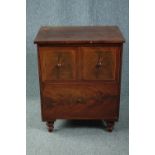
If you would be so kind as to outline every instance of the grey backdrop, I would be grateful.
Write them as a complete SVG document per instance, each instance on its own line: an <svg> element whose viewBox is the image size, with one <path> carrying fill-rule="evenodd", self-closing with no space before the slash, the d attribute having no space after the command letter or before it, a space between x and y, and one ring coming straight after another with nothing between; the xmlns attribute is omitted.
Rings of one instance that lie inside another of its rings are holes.
<svg viewBox="0 0 155 155"><path fill-rule="evenodd" d="M128 94L128 47L129 43L128 42L129 35L128 30L128 0L27 0L27 97L38 97L39 93L38 84L37 69L37 65L36 48L33 42L35 36L40 26L47 25L118 25L125 37L126 41L124 45L123 61L122 78L122 89L121 94L127 96Z"/></svg>
<svg viewBox="0 0 155 155"><path fill-rule="evenodd" d="M128 29L128 0L27 0L27 18L26 25L27 29L26 36L27 44L26 48L27 52L27 154L30 155L53 155L51 154L58 155L77 155L102 155L104 151L105 155L124 155L128 154L128 62L129 44L128 40L129 36ZM39 89L37 61L37 54L35 45L32 43L39 28L45 25L52 25L56 26L69 25L118 25L120 28L127 42L124 44L122 74L121 106L120 113L120 121L116 124L115 129L111 135L108 133L103 131L101 126L99 127L94 124L93 128L90 129L89 123L80 124L77 130L78 125L75 125L62 122L58 120L55 124L55 128L60 130L53 134L49 134L46 129L44 124L41 122L39 98Z"/></svg>

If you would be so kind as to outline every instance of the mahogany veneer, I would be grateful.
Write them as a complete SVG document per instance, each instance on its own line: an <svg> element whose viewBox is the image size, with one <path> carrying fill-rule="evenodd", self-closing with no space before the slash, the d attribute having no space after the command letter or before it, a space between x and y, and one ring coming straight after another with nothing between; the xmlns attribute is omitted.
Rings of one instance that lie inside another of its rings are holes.
<svg viewBox="0 0 155 155"><path fill-rule="evenodd" d="M118 27L116 26L83 26L79 27L41 27L34 41L37 45L38 53L38 62L40 86L41 104L42 120L47 122L49 132L53 131L53 124L56 119L99 119L104 120L107 124L107 130L112 131L115 121L118 121L119 113L120 92L121 74L122 51L124 39Z"/></svg>

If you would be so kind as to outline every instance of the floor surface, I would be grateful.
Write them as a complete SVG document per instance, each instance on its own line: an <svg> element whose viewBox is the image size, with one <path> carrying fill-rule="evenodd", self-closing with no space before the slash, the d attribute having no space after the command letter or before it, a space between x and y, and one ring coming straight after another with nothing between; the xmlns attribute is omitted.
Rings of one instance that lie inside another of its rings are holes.
<svg viewBox="0 0 155 155"><path fill-rule="evenodd" d="M115 123L115 128L112 133L106 132L103 121L77 121L61 120L57 120L54 125L55 130L51 133L48 132L46 127L45 122L41 122L40 109L40 101L36 99L27 99L27 155L129 155L128 148L129 147L128 140L128 101L127 97L122 97L121 101L120 112L120 117L119 121Z"/></svg>

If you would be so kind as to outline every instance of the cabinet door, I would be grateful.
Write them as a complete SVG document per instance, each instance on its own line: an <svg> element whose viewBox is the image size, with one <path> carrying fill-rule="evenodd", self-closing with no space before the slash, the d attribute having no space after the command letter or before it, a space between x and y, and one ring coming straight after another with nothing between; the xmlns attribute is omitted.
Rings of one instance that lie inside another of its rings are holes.
<svg viewBox="0 0 155 155"><path fill-rule="evenodd" d="M113 47L83 47L81 48L82 54L82 78L85 80L106 80L104 81L111 80L116 80L116 76L118 72L118 66L117 64L119 60L119 48Z"/></svg>
<svg viewBox="0 0 155 155"><path fill-rule="evenodd" d="M76 52L77 48L63 47L40 47L39 50L40 65L41 71L42 80L44 81L55 80L75 80L76 76Z"/></svg>

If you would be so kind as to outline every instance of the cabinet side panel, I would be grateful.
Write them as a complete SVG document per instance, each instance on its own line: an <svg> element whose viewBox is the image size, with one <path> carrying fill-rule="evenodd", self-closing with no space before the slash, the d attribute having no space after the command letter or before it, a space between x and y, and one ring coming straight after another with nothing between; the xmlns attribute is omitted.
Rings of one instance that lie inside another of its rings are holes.
<svg viewBox="0 0 155 155"><path fill-rule="evenodd" d="M119 86L118 90L119 94L118 101L117 114L118 114L117 118L119 119L120 107L120 103L121 89L121 84L122 70L122 63L123 49L123 45L122 43L119 49L119 54L118 52L119 56L118 54L119 59L118 64L118 86Z"/></svg>
<svg viewBox="0 0 155 155"><path fill-rule="evenodd" d="M43 96L42 92L43 88L42 78L41 65L41 61L40 57L41 57L39 50L40 46L39 48L39 45L37 45L37 50L38 62L38 66L39 80L40 94L40 98L41 104L40 102L41 106L41 116L43 121L43 105L42 107L43 103Z"/></svg>

